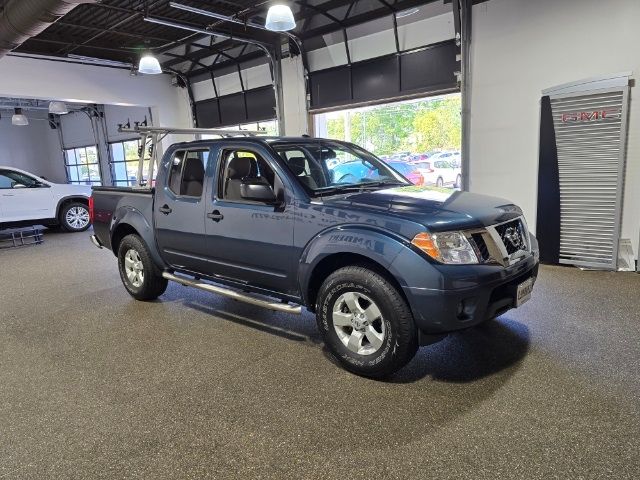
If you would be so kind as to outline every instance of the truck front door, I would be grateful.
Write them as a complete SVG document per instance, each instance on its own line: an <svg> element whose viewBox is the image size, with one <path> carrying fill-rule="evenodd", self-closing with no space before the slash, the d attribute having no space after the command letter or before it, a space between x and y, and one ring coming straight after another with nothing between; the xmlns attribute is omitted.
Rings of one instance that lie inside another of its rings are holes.
<svg viewBox="0 0 640 480"><path fill-rule="evenodd" d="M155 229L157 242L161 255L168 264L176 269L200 272L207 264L205 257L205 202L203 196L205 172L209 154L209 148L177 149L164 157L161 172L165 173L157 181L154 206Z"/></svg>
<svg viewBox="0 0 640 480"><path fill-rule="evenodd" d="M285 293L295 293L296 280L293 270L295 260L291 254L293 242L293 207L291 203L258 202L242 198L240 185L244 182L263 182L284 196L285 188L274 164L268 163L269 153L260 146L251 143L231 148L222 148L218 156L218 163L207 201L206 232L210 274L217 275L269 290Z"/></svg>

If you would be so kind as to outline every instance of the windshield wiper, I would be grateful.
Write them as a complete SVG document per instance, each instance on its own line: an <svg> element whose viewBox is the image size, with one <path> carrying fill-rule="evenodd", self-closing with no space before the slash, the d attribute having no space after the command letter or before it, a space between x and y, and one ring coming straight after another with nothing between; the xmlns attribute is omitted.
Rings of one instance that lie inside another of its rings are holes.
<svg viewBox="0 0 640 480"><path fill-rule="evenodd" d="M406 184L397 180L383 180L385 181L368 182L357 184L351 184L339 185L313 191L316 196L330 195L340 193L361 192L369 188L378 188L384 186L405 186Z"/></svg>

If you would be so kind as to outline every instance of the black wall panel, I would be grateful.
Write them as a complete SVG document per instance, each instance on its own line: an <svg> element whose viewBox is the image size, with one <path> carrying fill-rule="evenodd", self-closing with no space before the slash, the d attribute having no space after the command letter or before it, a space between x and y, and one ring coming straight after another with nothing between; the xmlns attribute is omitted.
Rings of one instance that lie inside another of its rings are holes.
<svg viewBox="0 0 640 480"><path fill-rule="evenodd" d="M222 125L220 119L218 107L218 102L215 98L210 100L201 101L195 103L196 119L197 126L200 128L214 128Z"/></svg>
<svg viewBox="0 0 640 480"><path fill-rule="evenodd" d="M246 123L270 120L276 117L275 106L275 93L272 86L267 86L244 92L201 101L195 103L196 117L197 126L201 128L213 128L236 125Z"/></svg>
<svg viewBox="0 0 640 480"><path fill-rule="evenodd" d="M389 99L410 94L436 92L446 90L455 90L457 86L455 72L461 69L456 57L458 49L453 40L412 51L395 54L355 63L350 66L337 67L310 73L311 97L311 109L318 109L342 106L356 103Z"/></svg>
<svg viewBox="0 0 640 480"><path fill-rule="evenodd" d="M399 80L398 55L383 57L368 61L352 64L353 93L353 98L356 102L382 99L392 97L399 94Z"/></svg>
<svg viewBox="0 0 640 480"><path fill-rule="evenodd" d="M310 76L310 85L312 100L312 107L317 108L324 106L340 105L350 103L352 100L350 84L350 68L345 66L314 72Z"/></svg>
<svg viewBox="0 0 640 480"><path fill-rule="evenodd" d="M248 114L247 122L255 122L265 120L270 120L276 117L275 91L271 85L269 86L252 90L248 90L245 95L246 95Z"/></svg>
<svg viewBox="0 0 640 480"><path fill-rule="evenodd" d="M459 70L459 64L456 60L457 48L455 43L447 43L401 55L401 92L407 92L425 90L437 91L456 87L457 81L454 73Z"/></svg>

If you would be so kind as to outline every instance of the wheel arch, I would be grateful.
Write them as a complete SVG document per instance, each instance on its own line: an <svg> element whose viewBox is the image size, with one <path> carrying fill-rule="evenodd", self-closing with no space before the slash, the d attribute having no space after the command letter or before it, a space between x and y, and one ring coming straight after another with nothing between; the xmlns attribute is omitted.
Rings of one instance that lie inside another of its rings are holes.
<svg viewBox="0 0 640 480"><path fill-rule="evenodd" d="M390 281L403 295L402 280L393 271L392 264L397 255L406 247L407 241L395 233L376 227L365 225L343 225L325 230L312 239L305 248L300 258L299 271L299 279L300 291L304 304L313 312L318 291L325 278L337 269L350 265L358 265L368 267Z"/></svg>
<svg viewBox="0 0 640 480"><path fill-rule="evenodd" d="M149 223L142 213L136 209L129 207L123 207L114 213L114 217L119 219L117 223L112 226L110 238L111 242L111 251L117 256L120 243L125 236L130 234L134 234L139 236L147 248L153 260L160 269L164 269L165 264L160 255L156 245L153 227Z"/></svg>
<svg viewBox="0 0 640 480"><path fill-rule="evenodd" d="M63 209L68 204L76 202L84 204L88 207L89 203L89 198L84 196L73 195L69 195L59 199L56 207L56 211L55 218L59 220Z"/></svg>

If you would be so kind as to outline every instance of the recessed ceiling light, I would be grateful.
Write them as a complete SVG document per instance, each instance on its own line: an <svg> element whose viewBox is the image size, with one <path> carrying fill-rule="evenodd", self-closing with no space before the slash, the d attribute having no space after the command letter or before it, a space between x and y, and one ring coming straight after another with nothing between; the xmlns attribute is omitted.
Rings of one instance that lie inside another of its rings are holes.
<svg viewBox="0 0 640 480"><path fill-rule="evenodd" d="M415 8L411 8L400 11L395 14L397 18L401 18L409 16L419 12L420 9L417 7L413 7Z"/></svg>
<svg viewBox="0 0 640 480"><path fill-rule="evenodd" d="M272 5L268 11L265 26L268 30L279 32L284 31L288 31L294 29L296 25L292 11L290 7L286 5Z"/></svg>

